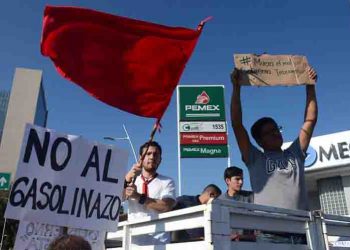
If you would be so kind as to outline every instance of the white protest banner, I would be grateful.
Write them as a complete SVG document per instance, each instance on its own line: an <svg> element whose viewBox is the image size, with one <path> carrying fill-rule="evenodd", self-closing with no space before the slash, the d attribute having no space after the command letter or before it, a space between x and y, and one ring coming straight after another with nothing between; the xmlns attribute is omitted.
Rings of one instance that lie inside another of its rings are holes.
<svg viewBox="0 0 350 250"><path fill-rule="evenodd" d="M16 239L14 249L17 250L27 249L30 250L46 250L52 240L59 236L63 234L63 227L55 226L47 224L41 223L30 222L20 221L16 236Z"/></svg>
<svg viewBox="0 0 350 250"><path fill-rule="evenodd" d="M16 178L14 182L5 214L5 218L46 223L53 225L108 231L113 231L117 230L118 217L121 205L121 200L127 164L127 152L110 145L109 146L86 140L80 136L62 134L51 130L27 124L18 163Z"/></svg>
<svg viewBox="0 0 350 250"><path fill-rule="evenodd" d="M42 223L36 222L32 222L20 221L19 227L17 231L15 245L13 250L47 250L50 243L56 238L63 234L63 227ZM84 229L68 228L67 234L72 235L76 235L82 237L89 242L93 250L104 250L105 231L90 230Z"/></svg>
<svg viewBox="0 0 350 250"><path fill-rule="evenodd" d="M276 85L286 86L310 84L315 84L315 81L309 78L307 70L309 66L306 56L292 55L274 55L264 54L260 55L250 54L235 54L234 57L235 68L237 68L239 72L238 77L238 83L241 85L266 86L278 86Z"/></svg>

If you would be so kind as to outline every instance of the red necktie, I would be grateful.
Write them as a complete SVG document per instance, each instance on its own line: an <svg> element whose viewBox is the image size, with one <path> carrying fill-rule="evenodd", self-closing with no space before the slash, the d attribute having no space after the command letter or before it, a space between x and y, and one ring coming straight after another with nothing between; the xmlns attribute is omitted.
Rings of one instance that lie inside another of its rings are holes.
<svg viewBox="0 0 350 250"><path fill-rule="evenodd" d="M143 194L147 195L145 196L148 197L148 184L157 177L157 174L155 175L149 179L148 180L143 177L145 176L141 175L141 179L143 180L142 190L142 194Z"/></svg>

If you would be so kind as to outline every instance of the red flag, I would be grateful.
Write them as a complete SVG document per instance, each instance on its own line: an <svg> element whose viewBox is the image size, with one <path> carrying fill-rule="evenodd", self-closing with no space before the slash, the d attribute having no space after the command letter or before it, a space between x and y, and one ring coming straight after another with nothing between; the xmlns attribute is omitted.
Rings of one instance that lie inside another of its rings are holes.
<svg viewBox="0 0 350 250"><path fill-rule="evenodd" d="M60 74L64 77L77 84L94 97L110 105L139 116L161 118L169 103L174 90L198 40L203 23L195 30L178 27L170 27L113 15L87 9L72 7L60 7L46 6L44 14L41 53L51 58Z"/></svg>

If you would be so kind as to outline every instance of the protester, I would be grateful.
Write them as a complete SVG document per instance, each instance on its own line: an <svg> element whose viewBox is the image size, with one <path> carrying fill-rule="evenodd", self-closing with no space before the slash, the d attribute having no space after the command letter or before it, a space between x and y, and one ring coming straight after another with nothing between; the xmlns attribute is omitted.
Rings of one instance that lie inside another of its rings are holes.
<svg viewBox="0 0 350 250"><path fill-rule="evenodd" d="M254 193L254 202L258 204L280 207L290 209L308 210L308 205L304 174L304 164L306 153L317 119L318 110L315 89L315 85L306 85L306 105L305 109L304 122L298 136L290 146L286 149L282 151L283 140L280 129L275 120L269 117L264 117L256 121L251 128L251 135L262 149L262 151L252 145L247 132L242 122L242 116L241 101L240 97L241 87L238 83L238 72L236 69L231 76L233 84L233 91L231 103L231 114L232 124L236 139L244 162L247 166L250 173L250 178L252 189ZM308 71L310 78L316 80L317 76L316 72L310 67Z"/></svg>
<svg viewBox="0 0 350 250"><path fill-rule="evenodd" d="M233 166L226 168L224 172L224 179L227 186L227 191L221 195L220 199L221 198L243 202L253 203L253 193L249 191L246 191L242 190L243 182L243 173L242 169L234 166Z"/></svg>
<svg viewBox="0 0 350 250"><path fill-rule="evenodd" d="M253 193L249 191L242 190L243 182L243 170L235 166L232 166L225 169L224 174L224 180L227 186L227 191L220 196L220 199L224 199L226 200L244 202L253 203ZM250 230L242 230L238 229L231 232L231 240L238 241L255 241L254 231Z"/></svg>
<svg viewBox="0 0 350 250"><path fill-rule="evenodd" d="M156 216L160 213L169 211L175 206L175 186L174 181L170 178L162 175L157 172L157 170L161 162L162 147L157 142L153 141L152 142L143 144L140 148L140 157L145 151L146 153L143 161L133 165L129 172L125 175L125 196L128 200L128 220L131 221L146 216ZM132 243L138 245L148 245L165 244L171 241L169 233L164 232L160 233L136 236L132 238ZM134 185L132 182L134 178L136 177Z"/></svg>
<svg viewBox="0 0 350 250"><path fill-rule="evenodd" d="M185 195L177 197L176 201L177 201L176 205L174 208L174 210L186 208L204 204L207 204L210 199L214 199L220 196L222 192L219 187L214 184L210 184L205 187L200 195L193 196ZM182 230L176 231L172 233L172 242L181 242L190 241L203 240L204 236L204 232L203 228L197 228L193 229L187 230Z"/></svg>
<svg viewBox="0 0 350 250"><path fill-rule="evenodd" d="M60 236L50 243L48 250L91 250L91 247L88 241L87 241L83 238L79 236L73 235L65 235L67 234Z"/></svg>

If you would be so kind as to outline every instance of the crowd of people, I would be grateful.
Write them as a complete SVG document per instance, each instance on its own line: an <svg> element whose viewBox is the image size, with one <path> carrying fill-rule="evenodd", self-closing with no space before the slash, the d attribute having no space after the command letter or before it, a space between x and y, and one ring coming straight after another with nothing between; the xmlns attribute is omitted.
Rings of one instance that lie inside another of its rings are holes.
<svg viewBox="0 0 350 250"><path fill-rule="evenodd" d="M235 202L245 202L291 209L308 210L308 205L304 174L304 164L306 153L317 119L317 103L314 85L306 85L306 100L304 121L298 136L288 148L282 149L283 140L280 128L275 120L270 117L264 117L257 120L250 129L251 135L259 147L253 146L247 131L243 125L241 101L240 95L241 87L238 83L238 70L232 73L233 92L231 102L231 115L232 125L238 146L243 160L249 171L252 191L242 191L244 173L240 167L232 166L225 169L223 178L228 190L222 192L216 184L210 184L205 187L201 194L193 196L187 195L176 197L175 190L175 184L172 178L160 174L158 170L162 159L162 148L157 142L153 141L143 144L139 151L140 161L132 166L125 177L124 190L124 198L128 200L128 220L130 221L147 216L156 217L160 213L206 204L212 199L223 199ZM152 245L165 244L171 242L180 242L204 240L204 228L194 228L196 229L140 235L132 237L132 244L141 245ZM306 239L305 235L272 232L266 231L234 229L231 233L231 240L238 241L265 241L277 243L283 243L306 244ZM65 235L60 237L50 244L49 249L90 249L89 243L79 236ZM309 72L309 78L317 80L317 73L310 67Z"/></svg>
<svg viewBox="0 0 350 250"><path fill-rule="evenodd" d="M233 86L233 92L231 102L231 115L232 125L237 143L243 160L249 171L252 191L242 191L243 179L243 170L235 166L227 168L224 173L224 180L228 188L224 193L214 184L207 185L199 196L185 196L175 197L175 183L171 178L160 174L158 170L161 162L162 148L156 141L146 143L140 147L140 161L133 165L125 177L124 194L129 206L128 221L145 216L150 216L169 211L198 205L205 204L212 198L226 199L232 201L246 202L290 209L308 210L308 205L304 174L304 164L306 153L317 119L317 101L314 85L306 85L306 101L304 119L299 135L288 148L282 150L283 138L278 124L272 117L264 117L257 120L251 128L251 135L259 147L253 145L243 124L241 101L241 87L238 83L238 73L236 69L231 75ZM203 239L203 229L193 229L184 231L178 231L171 234L166 232L133 237L132 244L147 245L164 244L172 241L174 242ZM238 230L231 233L231 240L254 241L258 239L279 242L306 243L305 235L284 234L265 231L261 232L250 230ZM310 67L308 72L310 79L317 80L317 73Z"/></svg>

